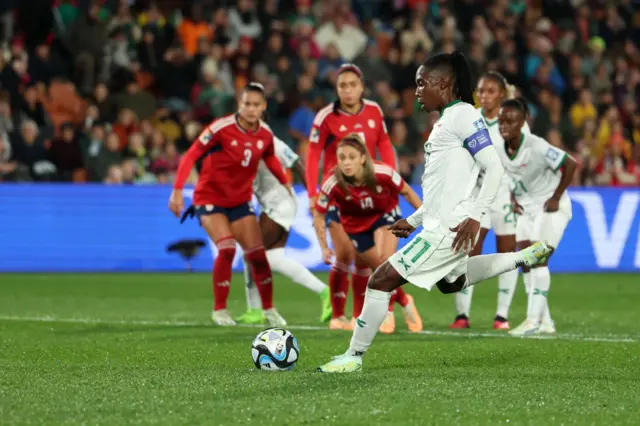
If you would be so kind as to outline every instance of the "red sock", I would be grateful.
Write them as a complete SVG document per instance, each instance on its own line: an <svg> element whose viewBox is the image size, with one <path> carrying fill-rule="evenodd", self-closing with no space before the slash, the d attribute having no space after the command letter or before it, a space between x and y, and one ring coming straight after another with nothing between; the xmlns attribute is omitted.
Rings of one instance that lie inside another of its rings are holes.
<svg viewBox="0 0 640 426"><path fill-rule="evenodd" d="M214 310L219 310L226 309L227 305L227 299L229 294L232 271L232 265L236 250L236 241L232 236L222 238L216 242L218 253L214 263L213 275Z"/></svg>
<svg viewBox="0 0 640 426"><path fill-rule="evenodd" d="M357 319L360 315L364 304L365 295L368 281L372 271L370 268L357 268L352 276L353 300L353 317Z"/></svg>
<svg viewBox="0 0 640 426"><path fill-rule="evenodd" d="M263 311L265 310L273 308L273 294L272 273L263 246L258 246L245 252L245 257L250 264L253 278L261 298Z"/></svg>
<svg viewBox="0 0 640 426"><path fill-rule="evenodd" d="M345 308L348 291L348 273L349 265L337 262L331 268L329 276L329 285L331 296L332 312L333 310L332 318L338 318L345 315Z"/></svg>
<svg viewBox="0 0 640 426"><path fill-rule="evenodd" d="M397 291L395 290L391 292L391 295L388 307L388 312L393 312L394 310L394 305L397 299Z"/></svg>
<svg viewBox="0 0 640 426"><path fill-rule="evenodd" d="M400 306L405 307L409 304L409 299L406 293L401 286L396 289L396 300L399 305L400 303Z"/></svg>

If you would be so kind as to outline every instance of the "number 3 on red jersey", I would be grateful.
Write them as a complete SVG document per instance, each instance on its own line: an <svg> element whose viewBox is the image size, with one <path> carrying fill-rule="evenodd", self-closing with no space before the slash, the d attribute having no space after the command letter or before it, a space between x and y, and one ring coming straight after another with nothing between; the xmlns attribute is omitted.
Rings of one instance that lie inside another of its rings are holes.
<svg viewBox="0 0 640 426"><path fill-rule="evenodd" d="M248 149L245 149L244 152L244 158L241 162L241 165L244 167L248 167L248 166L250 163L252 155L252 151Z"/></svg>

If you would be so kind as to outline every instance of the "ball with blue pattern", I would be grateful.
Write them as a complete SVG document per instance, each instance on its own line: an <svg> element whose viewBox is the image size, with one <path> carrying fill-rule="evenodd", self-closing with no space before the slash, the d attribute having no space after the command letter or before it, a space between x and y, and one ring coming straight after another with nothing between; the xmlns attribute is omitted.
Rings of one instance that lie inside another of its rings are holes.
<svg viewBox="0 0 640 426"><path fill-rule="evenodd" d="M267 329L260 332L255 338L252 344L251 353L254 364L258 369L266 371L287 371L293 369L299 358L300 353L298 344L296 339L291 332L285 329L276 327Z"/></svg>

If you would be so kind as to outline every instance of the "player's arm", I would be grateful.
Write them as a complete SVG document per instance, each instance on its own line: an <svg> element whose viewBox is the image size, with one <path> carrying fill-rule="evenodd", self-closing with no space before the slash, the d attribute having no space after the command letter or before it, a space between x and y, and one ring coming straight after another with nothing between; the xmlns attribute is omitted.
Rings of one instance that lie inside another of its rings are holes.
<svg viewBox="0 0 640 426"><path fill-rule="evenodd" d="M331 193L328 195L323 192L321 192L316 201L315 207L312 211L314 229L323 254L323 260L326 264L330 264L333 253L328 246L326 235L325 217L328 209L331 198Z"/></svg>
<svg viewBox="0 0 640 426"><path fill-rule="evenodd" d="M282 165L275 153L274 144L270 142L265 149L262 158L265 164L270 171L278 180L281 184L285 186L290 186L288 181Z"/></svg>
<svg viewBox="0 0 640 426"><path fill-rule="evenodd" d="M384 116L380 107L378 109L380 114L379 119L380 122L378 128L378 142L377 146L382 162L391 167L392 169L397 170L396 157L394 149L389 136L384 118Z"/></svg>
<svg viewBox="0 0 640 426"><path fill-rule="evenodd" d="M543 155L548 166L555 172L560 171L561 175L561 179L552 196L545 204L545 211L550 212L554 212L558 210L559 206L559 201L562 196L572 181L577 167L576 161L568 154L564 151L549 144L543 140L539 140L540 146L538 149L539 154Z"/></svg>
<svg viewBox="0 0 640 426"><path fill-rule="evenodd" d="M323 112L319 112L314 121L309 139L309 143L307 147L307 157L305 162L306 166L306 182L310 203L310 208L313 209L315 199L318 194L318 184L320 161L329 132L322 116Z"/></svg>
<svg viewBox="0 0 640 426"><path fill-rule="evenodd" d="M421 208L422 202L420 198L407 182L403 180L403 185L400 194L417 210Z"/></svg>
<svg viewBox="0 0 640 426"><path fill-rule="evenodd" d="M212 148L216 144L215 137L217 132L217 128L215 124L209 126L200 134L196 140L184 155L180 161L169 202L169 207L176 217L180 217L181 213L184 209L184 202L182 190L187 179L196 161Z"/></svg>
<svg viewBox="0 0 640 426"><path fill-rule="evenodd" d="M306 169L301 159L298 159L293 165L292 169L300 179L305 187L306 188L307 187L306 178Z"/></svg>
<svg viewBox="0 0 640 426"><path fill-rule="evenodd" d="M274 147L276 155L284 167L293 170L294 172L300 179L306 187L306 171L304 165L296 152L292 149L283 141L276 137L274 137Z"/></svg>

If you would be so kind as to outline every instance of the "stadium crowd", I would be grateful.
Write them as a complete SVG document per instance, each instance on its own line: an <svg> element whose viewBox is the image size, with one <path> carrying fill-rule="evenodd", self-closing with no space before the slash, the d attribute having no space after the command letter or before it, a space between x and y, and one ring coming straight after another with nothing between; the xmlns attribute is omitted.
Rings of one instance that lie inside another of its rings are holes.
<svg viewBox="0 0 640 426"><path fill-rule="evenodd" d="M640 185L640 12L634 0L267 0L188 1L110 0L6 0L0 4L0 181L43 181L104 182L109 184L172 182L180 157L208 121L236 111L236 96L249 80L263 83L268 97L268 121L275 133L304 156L315 111L335 99L336 69L345 62L353 62L362 69L368 86L366 97L381 104L399 162L399 171L407 181L418 184L423 168L422 145L434 120L421 112L414 98L414 72L431 52L464 50L476 75L488 70L499 70L530 103L532 131L573 154L579 164L575 185Z"/></svg>

